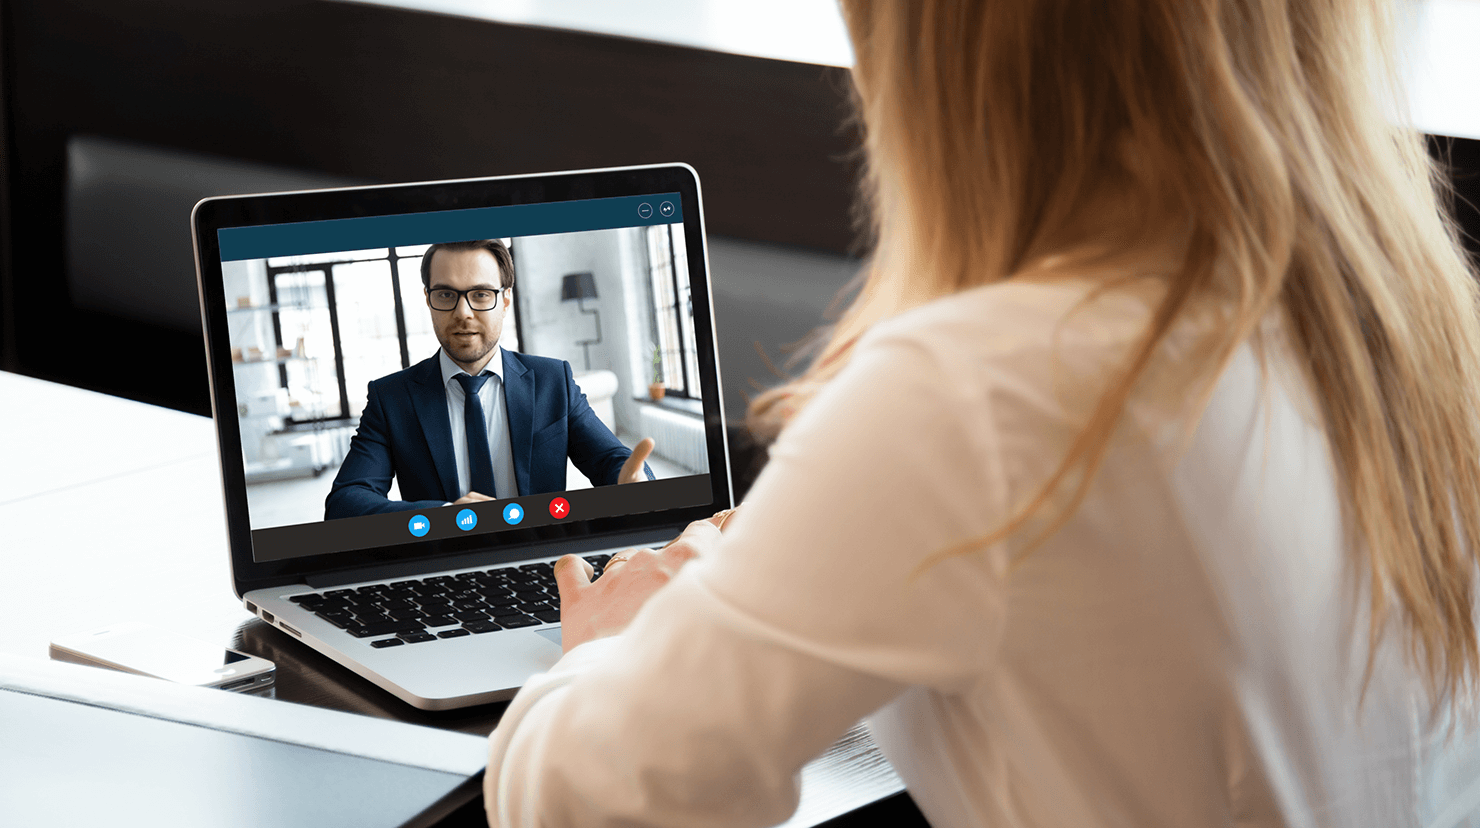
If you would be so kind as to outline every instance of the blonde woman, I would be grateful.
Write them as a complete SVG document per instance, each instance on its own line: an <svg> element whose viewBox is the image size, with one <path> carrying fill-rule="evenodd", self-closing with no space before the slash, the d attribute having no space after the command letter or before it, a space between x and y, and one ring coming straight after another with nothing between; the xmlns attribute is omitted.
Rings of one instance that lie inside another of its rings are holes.
<svg viewBox="0 0 1480 828"><path fill-rule="evenodd" d="M495 734L486 790L490 821L510 825L772 825L796 805L798 769L862 717L934 826L1422 825L1474 820L1472 710L1476 687L1475 551L1480 535L1480 331L1475 287L1440 211L1420 135L1392 123L1398 100L1382 71L1391 7L1382 0L847 0L876 244L869 281L808 372L758 402L755 418L779 431L768 467L724 531L699 523L665 551L630 551L594 584L573 558L560 565L567 657L519 694Z"/></svg>

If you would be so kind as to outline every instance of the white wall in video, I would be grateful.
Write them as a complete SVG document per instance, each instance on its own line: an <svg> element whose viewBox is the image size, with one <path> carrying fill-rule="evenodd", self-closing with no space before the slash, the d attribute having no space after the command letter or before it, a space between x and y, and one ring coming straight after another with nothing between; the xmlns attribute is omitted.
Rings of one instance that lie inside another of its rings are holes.
<svg viewBox="0 0 1480 828"><path fill-rule="evenodd" d="M426 245L416 245L223 263L237 402L252 529L316 522L326 518L326 497L340 480L328 517L350 516L344 509L393 509L397 503L455 502L444 485L445 457L418 458L407 448L422 440L444 451L441 423L423 440L423 418L434 410L419 383L443 365L441 335L448 337L453 358L490 311L473 311L471 294L454 297L462 323L431 307L421 276ZM517 396L504 412L511 438L503 450L526 456L519 461L520 496L590 487L594 482L577 468L578 453L593 440L571 432L563 479L548 452L554 424L535 421L552 411L545 396L565 363L596 419L587 423L629 449L647 436L656 442L646 466L654 479L708 473L683 227L676 224L503 239L513 264L513 287L497 298L504 306L498 344L514 368L507 393ZM341 493L347 476L376 489L383 459L380 452L396 466L381 500L359 498L347 507ZM461 256L440 251L431 258L441 268ZM380 394L366 415L372 381ZM597 470L597 485L614 482L606 471ZM449 416L444 397L439 414Z"/></svg>

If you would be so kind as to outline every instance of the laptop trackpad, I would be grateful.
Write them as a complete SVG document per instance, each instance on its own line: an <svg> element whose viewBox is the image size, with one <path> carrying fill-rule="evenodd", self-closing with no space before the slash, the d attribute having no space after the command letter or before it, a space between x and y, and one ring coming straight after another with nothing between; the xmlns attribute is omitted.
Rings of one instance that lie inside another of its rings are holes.
<svg viewBox="0 0 1480 828"><path fill-rule="evenodd" d="M538 630L534 632L559 646L563 647L561 633L561 628L557 628Z"/></svg>

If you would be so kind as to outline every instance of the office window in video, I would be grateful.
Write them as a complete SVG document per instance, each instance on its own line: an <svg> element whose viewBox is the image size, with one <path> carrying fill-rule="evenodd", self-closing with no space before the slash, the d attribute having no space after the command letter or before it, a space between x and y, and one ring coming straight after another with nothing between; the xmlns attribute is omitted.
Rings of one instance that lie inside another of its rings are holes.
<svg viewBox="0 0 1480 828"><path fill-rule="evenodd" d="M654 328L652 335L656 344L653 363L654 375L653 382L663 385L667 394L686 399L698 399L698 357L693 325L693 313L683 228L681 224L646 227L650 278L654 308Z"/></svg>

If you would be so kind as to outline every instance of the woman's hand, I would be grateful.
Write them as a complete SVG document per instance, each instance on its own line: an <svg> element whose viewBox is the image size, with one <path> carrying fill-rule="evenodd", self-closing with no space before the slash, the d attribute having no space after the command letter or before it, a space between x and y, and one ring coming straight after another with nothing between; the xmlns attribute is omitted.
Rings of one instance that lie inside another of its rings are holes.
<svg viewBox="0 0 1480 828"><path fill-rule="evenodd" d="M601 578L593 582L594 568L578 555L566 555L555 562L554 573L559 590L563 649L568 652L584 642L621 633L650 597L671 579L686 562L713 549L719 540L722 526L733 511L729 510L709 518L691 523L677 539L661 549L629 549L611 557Z"/></svg>

